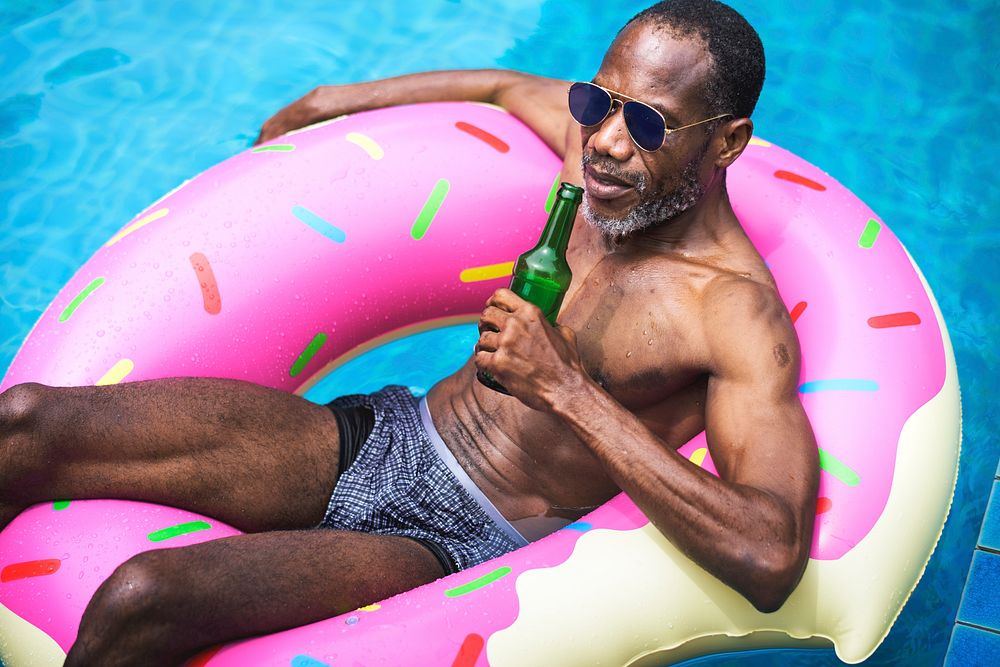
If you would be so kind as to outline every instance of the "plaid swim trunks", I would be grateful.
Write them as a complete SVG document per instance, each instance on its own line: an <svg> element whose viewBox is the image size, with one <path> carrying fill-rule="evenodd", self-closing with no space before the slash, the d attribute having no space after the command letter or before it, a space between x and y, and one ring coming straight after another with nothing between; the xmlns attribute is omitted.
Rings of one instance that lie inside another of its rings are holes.
<svg viewBox="0 0 1000 667"><path fill-rule="evenodd" d="M349 395L337 399L330 405L341 408L368 407L374 414L374 426L352 462L341 472L320 527L412 538L441 547L458 570L474 566L520 547L527 543L486 498L457 462L435 429L424 401L413 396L406 387L390 386L369 395Z"/></svg>

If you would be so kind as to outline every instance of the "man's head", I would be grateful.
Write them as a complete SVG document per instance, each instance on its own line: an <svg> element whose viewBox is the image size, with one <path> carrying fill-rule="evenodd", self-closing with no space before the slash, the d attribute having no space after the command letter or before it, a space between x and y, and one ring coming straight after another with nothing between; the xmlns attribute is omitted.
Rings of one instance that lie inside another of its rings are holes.
<svg viewBox="0 0 1000 667"><path fill-rule="evenodd" d="M668 222L701 200L706 190L741 153L753 130L749 118L757 101L764 79L764 57L761 42L753 28L734 10L713 0L681 0L673 2L662 2L638 14L623 27L609 49L593 82L611 91L612 103L609 115L596 125L583 128L583 165L587 190L583 211L588 220L612 236L622 237L655 224ZM626 119L635 131L638 117L656 118L634 102L644 103L663 116L667 130L662 147L646 151L632 141ZM621 104L633 100L632 114L620 113ZM723 118L701 122L725 114Z"/></svg>

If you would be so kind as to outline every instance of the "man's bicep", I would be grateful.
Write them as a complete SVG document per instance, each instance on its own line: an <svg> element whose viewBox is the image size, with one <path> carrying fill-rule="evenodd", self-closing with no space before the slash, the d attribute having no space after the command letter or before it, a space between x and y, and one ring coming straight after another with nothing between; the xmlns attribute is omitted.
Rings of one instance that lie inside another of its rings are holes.
<svg viewBox="0 0 1000 667"><path fill-rule="evenodd" d="M753 286L742 285L728 291L722 299L715 321L707 320L714 367L709 378L706 408L706 434L712 457L722 477L733 482L756 487L782 497L798 506L814 493L818 465L815 439L797 392L800 363L798 341L787 314L777 295Z"/></svg>
<svg viewBox="0 0 1000 667"><path fill-rule="evenodd" d="M529 75L524 75L523 79L499 92L496 102L509 111L539 135L547 145L561 157L565 157L566 147L566 133L571 121L568 111L566 98L569 83L561 80Z"/></svg>
<svg viewBox="0 0 1000 667"><path fill-rule="evenodd" d="M734 483L750 486L772 493L798 505L813 492L818 466L815 439L807 417L797 396L779 390L773 385L755 383L749 378L731 379L714 377L709 380L706 407L706 437L713 460L722 478Z"/></svg>

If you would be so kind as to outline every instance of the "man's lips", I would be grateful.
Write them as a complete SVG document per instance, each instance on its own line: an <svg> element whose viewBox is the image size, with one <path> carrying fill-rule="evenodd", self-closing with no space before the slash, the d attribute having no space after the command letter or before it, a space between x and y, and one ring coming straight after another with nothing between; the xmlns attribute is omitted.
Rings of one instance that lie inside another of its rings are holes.
<svg viewBox="0 0 1000 667"><path fill-rule="evenodd" d="M584 171L585 188L588 194L603 200L615 199L624 195L635 188L632 184L598 170L591 165L586 165Z"/></svg>

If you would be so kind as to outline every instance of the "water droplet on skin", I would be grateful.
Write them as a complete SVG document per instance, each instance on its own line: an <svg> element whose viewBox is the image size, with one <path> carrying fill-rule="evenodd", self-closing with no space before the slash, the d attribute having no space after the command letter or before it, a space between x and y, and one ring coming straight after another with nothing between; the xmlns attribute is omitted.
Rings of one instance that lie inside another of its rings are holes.
<svg viewBox="0 0 1000 667"><path fill-rule="evenodd" d="M627 359L629 357L631 357L632 353L631 351L627 351L626 355Z"/></svg>
<svg viewBox="0 0 1000 667"><path fill-rule="evenodd" d="M648 345L652 345L653 344L653 340L651 339L649 340L648 341Z"/></svg>

